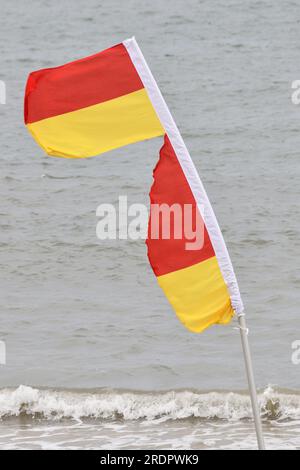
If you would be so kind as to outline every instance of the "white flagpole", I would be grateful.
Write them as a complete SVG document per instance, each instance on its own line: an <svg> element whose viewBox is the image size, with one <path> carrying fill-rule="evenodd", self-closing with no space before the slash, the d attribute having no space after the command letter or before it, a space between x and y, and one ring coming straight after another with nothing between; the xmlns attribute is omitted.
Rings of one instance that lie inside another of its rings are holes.
<svg viewBox="0 0 300 470"><path fill-rule="evenodd" d="M238 314L238 319L241 338L245 362L247 377L249 388L252 406L256 432L258 445L259 450L265 450L265 446L263 434L262 427L260 412L257 396L253 370L252 361L248 339L248 329L246 325L245 313Z"/></svg>
<svg viewBox="0 0 300 470"><path fill-rule="evenodd" d="M134 37L123 42L148 94L150 100L170 140L179 162L188 181L198 206L200 212L208 230L215 253L223 276L229 290L232 306L238 317L249 387L259 449L264 449L264 443L260 416L255 385L251 358L247 335L247 331L243 306L234 272L226 246L219 226L203 185L191 158L176 124L164 99L147 63Z"/></svg>

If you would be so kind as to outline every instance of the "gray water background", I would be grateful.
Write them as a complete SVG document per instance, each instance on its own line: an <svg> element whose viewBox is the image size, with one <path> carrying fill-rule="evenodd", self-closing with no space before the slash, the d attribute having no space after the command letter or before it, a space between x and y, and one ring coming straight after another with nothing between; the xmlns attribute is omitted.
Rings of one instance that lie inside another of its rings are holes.
<svg viewBox="0 0 300 470"><path fill-rule="evenodd" d="M194 387L198 389L246 389L246 383L239 334L229 326L214 327L200 335L190 334L178 321L157 284L148 262L144 241L99 242L96 237L96 207L103 202L116 203L119 195L127 195L130 202L148 203L148 194L161 143L160 139L128 146L93 159L78 161L46 157L28 134L23 124L23 92L28 73L36 69L53 66L94 53L135 35L181 131L213 205L231 255L247 312L256 378L259 388L273 383L281 387L299 389L299 367L291 363L291 343L299 338L299 181L300 107L291 103L291 82L300 78L300 3L291 1L156 1L44 1L0 0L0 78L7 84L7 105L0 105L0 137L1 159L0 188L0 337L7 344L7 365L0 368L0 387L22 384L70 388L119 387L150 390Z"/></svg>

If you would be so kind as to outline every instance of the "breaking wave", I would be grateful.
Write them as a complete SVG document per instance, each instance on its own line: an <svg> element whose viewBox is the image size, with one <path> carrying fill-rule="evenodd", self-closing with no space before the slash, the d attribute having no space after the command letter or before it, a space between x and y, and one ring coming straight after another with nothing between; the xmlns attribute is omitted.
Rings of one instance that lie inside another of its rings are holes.
<svg viewBox="0 0 300 470"><path fill-rule="evenodd" d="M192 390L183 390L160 392L136 392L132 391L103 389L92 391L41 389L20 385L17 389L8 388L0 390L0 420L19 416L52 420L69 419L81 420L86 418L112 420L120 419L125 420L178 420L192 418L232 420L251 419L252 415L251 410L250 400L246 393L236 392L203 392ZM280 391L268 386L259 396L260 405L264 419L275 420L300 420L300 393L293 391Z"/></svg>

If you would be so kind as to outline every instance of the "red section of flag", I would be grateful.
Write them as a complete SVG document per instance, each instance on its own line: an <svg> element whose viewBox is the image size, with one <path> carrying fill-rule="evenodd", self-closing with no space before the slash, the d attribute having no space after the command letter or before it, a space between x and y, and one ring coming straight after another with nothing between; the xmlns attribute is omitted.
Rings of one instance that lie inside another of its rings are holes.
<svg viewBox="0 0 300 470"><path fill-rule="evenodd" d="M160 276L195 264L205 260L215 255L206 227L205 226L202 239L204 243L201 248L196 250L187 250L185 245L191 241L184 236L184 230L182 239L174 239L174 218L171 218L171 239L162 239L162 237L155 239L151 236L151 228L153 224L154 211L153 204L166 204L170 206L174 204L179 204L183 210L184 205L189 205L192 209L194 228L197 215L202 220L193 195L176 155L167 135L165 135L164 144L160 151L160 159L153 172L154 181L150 193L151 209L149 223L147 244L148 248L148 255L150 263L156 276Z"/></svg>
<svg viewBox="0 0 300 470"><path fill-rule="evenodd" d="M119 44L102 52L58 67L45 69L30 73L25 92L25 105L24 118L26 124L31 123L47 118L73 111L119 97L143 88L141 80L123 44Z"/></svg>

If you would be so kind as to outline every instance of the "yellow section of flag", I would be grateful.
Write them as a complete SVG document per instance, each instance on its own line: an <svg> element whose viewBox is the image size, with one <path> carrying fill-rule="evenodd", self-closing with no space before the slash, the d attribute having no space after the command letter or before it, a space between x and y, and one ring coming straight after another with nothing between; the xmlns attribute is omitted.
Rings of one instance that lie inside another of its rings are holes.
<svg viewBox="0 0 300 470"><path fill-rule="evenodd" d="M183 269L176 270L167 274L156 277L158 282L182 323L190 330L199 333L214 323L225 324L229 322L234 314L231 304L228 290L221 273L216 257L215 256L206 260Z"/></svg>
<svg viewBox="0 0 300 470"><path fill-rule="evenodd" d="M91 106L67 113L44 119L27 125L28 129L41 146L49 155L70 158L84 158L96 155L128 144L162 135L165 132L155 112L145 89L141 89L123 96Z"/></svg>

